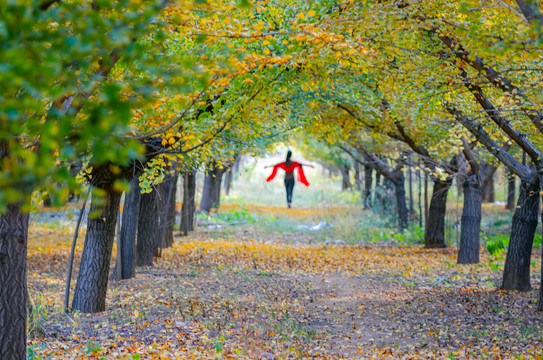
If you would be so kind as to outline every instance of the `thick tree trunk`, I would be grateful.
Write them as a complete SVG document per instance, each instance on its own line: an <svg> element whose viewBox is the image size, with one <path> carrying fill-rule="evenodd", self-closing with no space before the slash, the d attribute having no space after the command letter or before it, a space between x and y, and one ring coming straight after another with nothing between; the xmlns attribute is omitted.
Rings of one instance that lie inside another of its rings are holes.
<svg viewBox="0 0 543 360"><path fill-rule="evenodd" d="M538 222L539 197L539 180L534 180L529 182L525 181L521 182L519 197L513 219L509 245L507 251L506 259L503 276L502 289L507 290L528 291L531 289L530 278L530 266L533 241Z"/></svg>
<svg viewBox="0 0 543 360"><path fill-rule="evenodd" d="M447 194L452 184L452 180L442 181L435 180L434 183L433 191L430 203L425 230L425 248L442 248L446 247L445 236L444 237Z"/></svg>
<svg viewBox="0 0 543 360"><path fill-rule="evenodd" d="M196 180L195 172L185 171L183 177L183 200L181 214L181 222L180 229L184 236L187 236L189 231L193 231L194 227L195 200Z"/></svg>
<svg viewBox="0 0 543 360"><path fill-rule="evenodd" d="M27 246L29 215L21 213L19 205L7 205L6 213L0 215L0 359L13 360L19 360L26 359L26 338L27 302L28 296L27 291L26 268Z"/></svg>
<svg viewBox="0 0 543 360"><path fill-rule="evenodd" d="M479 176L471 172L463 183L464 202L461 223L461 230L460 243L458 252L457 263L462 264L472 264L479 263L479 250L480 234L481 214L482 192L479 181Z"/></svg>
<svg viewBox="0 0 543 360"><path fill-rule="evenodd" d="M210 212L214 204L213 203L215 194L216 182L216 178L218 167L214 164L209 165L205 175L204 183L202 193L202 198L200 204L199 211L206 213Z"/></svg>
<svg viewBox="0 0 543 360"><path fill-rule="evenodd" d="M222 168L218 168L215 173L215 180L213 184L212 195L212 207L215 208L219 208L220 206L221 192L221 186L224 173L227 171L228 167L223 166Z"/></svg>
<svg viewBox="0 0 543 360"><path fill-rule="evenodd" d="M166 234L165 242L167 247L172 247L174 243L174 234L173 236L176 221L177 207L177 186L179 175L177 172L173 181L173 188L171 191L169 205L168 220Z"/></svg>
<svg viewBox="0 0 543 360"><path fill-rule="evenodd" d="M135 272L136 236L138 224L139 205L141 194L140 195L139 179L136 177L130 182L131 188L130 192L125 194L125 199L124 201L120 240L122 250L121 255L121 270L120 279L129 279L135 276Z"/></svg>
<svg viewBox="0 0 543 360"><path fill-rule="evenodd" d="M158 233L158 194L156 190L149 193L141 194L139 210L137 233L137 266L149 266L153 265L153 257L158 255L159 242Z"/></svg>
<svg viewBox="0 0 543 360"><path fill-rule="evenodd" d="M407 228L408 218L408 212L406 204L405 179L402 171L399 171L399 174L395 176L394 182L397 207L398 216L399 224L398 222L399 231L402 232Z"/></svg>
<svg viewBox="0 0 543 360"><path fill-rule="evenodd" d="M364 174L365 181L364 192L363 196L364 200L364 209L370 209L372 204L371 193L372 184L373 178L373 169L369 166L364 166L364 170L365 176Z"/></svg>
<svg viewBox="0 0 543 360"><path fill-rule="evenodd" d="M506 209L510 210L514 210L515 209L516 189L516 185L515 176L512 172L508 171L508 190L506 204Z"/></svg>
<svg viewBox="0 0 543 360"><path fill-rule="evenodd" d="M163 191L161 201L162 202L160 214L159 236L160 246L162 248L172 247L173 243L173 233L175 221L176 203L176 197L178 174L167 177L164 181Z"/></svg>
<svg viewBox="0 0 543 360"><path fill-rule="evenodd" d="M496 168L494 168L494 169L490 175L490 179L487 183L483 190L483 202L490 203L494 203L495 201L495 193L494 178L494 174L496 170Z"/></svg>
<svg viewBox="0 0 543 360"><path fill-rule="evenodd" d="M106 192L105 198L99 199L93 196L91 203L90 215L95 214L99 216L89 216L87 224L87 229L84 247L82 255L79 273L74 296L72 310L77 310L84 313L94 313L104 311L112 250L115 235L115 231L121 196L123 194L110 190Z"/></svg>

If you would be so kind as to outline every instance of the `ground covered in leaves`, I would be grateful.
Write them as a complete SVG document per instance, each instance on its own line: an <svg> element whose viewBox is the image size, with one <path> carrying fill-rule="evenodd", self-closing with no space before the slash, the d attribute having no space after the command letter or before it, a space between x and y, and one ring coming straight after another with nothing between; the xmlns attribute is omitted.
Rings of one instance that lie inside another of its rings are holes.
<svg viewBox="0 0 543 360"><path fill-rule="evenodd" d="M423 250L420 245L396 241L372 242L342 238L346 233L345 224L349 217L370 220L376 215L347 206L319 209L286 209L253 206L248 208L227 205L219 217L200 217L198 229L188 237L176 237L176 242L153 267L139 268L136 278L125 281L110 281L106 312L99 314L62 314L62 300L69 248L73 229L72 215L52 222L37 216L32 224L29 254L29 290L34 310L30 324L29 358L71 359L92 358L115 359L238 359L381 358L390 359L543 358L543 315L535 312L541 260L535 253L532 270L534 290L527 293L505 293L495 289L500 280L502 259L490 256L482 249L482 263L472 266L455 265L456 250Z"/></svg>

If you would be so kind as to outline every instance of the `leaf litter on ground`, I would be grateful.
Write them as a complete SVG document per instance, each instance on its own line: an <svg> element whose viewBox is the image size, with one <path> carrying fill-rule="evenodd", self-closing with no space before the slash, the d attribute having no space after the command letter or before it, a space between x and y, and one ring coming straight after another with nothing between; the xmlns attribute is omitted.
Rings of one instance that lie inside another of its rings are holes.
<svg viewBox="0 0 543 360"><path fill-rule="evenodd" d="M176 244L150 267L138 268L134 279L109 283L106 312L98 314L62 314L62 290L69 247L70 229L51 227L43 223L33 223L29 248L29 290L38 318L32 324L29 353L33 359L77 359L86 358L123 359L245 359L268 358L286 359L305 358L329 359L352 358L416 359L443 358L541 358L543 346L542 316L535 311L537 288L527 293L506 293L495 289L501 274L495 258L490 258L482 249L482 261L479 265L463 266L455 264L456 250L426 250L418 246L382 246L361 242L355 245L311 241L314 232L275 232L250 223L222 228L220 234L214 229L200 228L188 237L176 237ZM290 210L251 206L247 212L278 218L287 217L315 223L349 211L348 207ZM538 284L539 259L535 260L533 284ZM375 216L369 212L362 212L359 216Z"/></svg>

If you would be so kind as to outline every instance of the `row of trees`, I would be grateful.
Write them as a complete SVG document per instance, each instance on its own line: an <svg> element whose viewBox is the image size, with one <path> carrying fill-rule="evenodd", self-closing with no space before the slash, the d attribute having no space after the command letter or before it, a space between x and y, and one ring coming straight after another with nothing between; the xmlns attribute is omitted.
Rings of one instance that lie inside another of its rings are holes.
<svg viewBox="0 0 543 360"><path fill-rule="evenodd" d="M54 204L61 203L84 182L93 188L91 209L73 309L94 313L104 309L110 262L122 191L134 190L126 196L125 213L127 228L121 230L121 261L118 274L133 274L132 252L135 236L157 239L141 255L155 254L172 240L165 236L151 237L171 225L171 177L182 174L186 199L190 199L195 171L209 165L208 187L218 189L216 180L242 152L262 152L283 133L304 128L325 142L350 150L359 163L372 168L395 185L401 230L406 225L404 174L407 150L418 156L434 185L425 232L425 244L428 248L445 246L444 219L447 192L454 177L462 176L465 200L459 263L478 262L481 191L498 162L522 180L501 287L507 290L528 290L532 240L537 225L542 163L541 149L540 70L541 12L534 1L401 2L397 1L362 2L322 0L313 2L270 0L258 3L221 1L87 2L42 1L10 2L0 8L0 81L3 85L0 104L0 359L24 359L26 340L26 246L30 200L35 190L46 191ZM194 206L192 201L183 201L182 231L189 232ZM221 199L216 190L202 205L204 209ZM386 148L397 161L386 163L381 156ZM148 209L156 209L158 225L145 214ZM524 165L518 156L527 153Z"/></svg>
<svg viewBox="0 0 543 360"><path fill-rule="evenodd" d="M540 50L536 45L539 41L541 14L535 2L516 1L517 5L498 2L487 7L468 2L415 4L405 3L345 5L336 25L351 33L353 44L363 56L333 65L322 62L316 70L300 75L299 81L318 82L316 86L297 95L312 99L305 105L308 113L319 113L311 121L320 123L320 127L311 127L314 134L331 144L339 144L352 154L361 164L370 166L395 185L398 200L399 228L404 229L407 218L403 171L406 160L405 150L418 155L434 184L425 231L426 248L445 247L444 226L447 193L455 176L459 179L464 191L464 202L458 263L475 263L479 261L479 242L482 190L491 180L497 166L501 164L521 179L520 193L514 216L502 285L503 290L530 290L530 261L534 234L538 223L541 150L541 123L540 98L536 90L540 81ZM383 161L381 154L387 147L395 149L390 155L397 157L394 165ZM524 152L529 160L523 163L520 157ZM331 67L335 76L330 79ZM339 142L337 132L343 135Z"/></svg>

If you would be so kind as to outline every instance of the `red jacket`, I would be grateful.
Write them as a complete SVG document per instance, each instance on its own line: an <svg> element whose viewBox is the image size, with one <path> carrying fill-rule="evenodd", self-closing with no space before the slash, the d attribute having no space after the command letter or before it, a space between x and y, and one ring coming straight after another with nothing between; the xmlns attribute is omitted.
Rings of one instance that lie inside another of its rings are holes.
<svg viewBox="0 0 543 360"><path fill-rule="evenodd" d="M287 168L287 166L284 162L274 166L273 169L272 174L268 177L266 181L269 182L275 177L277 173L279 168L283 169L285 172L289 173L293 172L297 167L298 169L298 181L302 183L306 186L310 186L307 180L303 171L303 168L301 164L297 162L292 162Z"/></svg>

